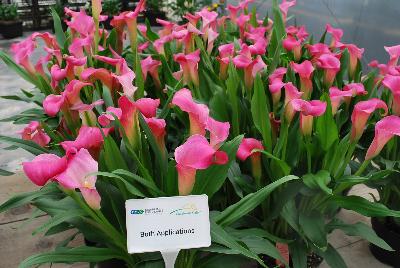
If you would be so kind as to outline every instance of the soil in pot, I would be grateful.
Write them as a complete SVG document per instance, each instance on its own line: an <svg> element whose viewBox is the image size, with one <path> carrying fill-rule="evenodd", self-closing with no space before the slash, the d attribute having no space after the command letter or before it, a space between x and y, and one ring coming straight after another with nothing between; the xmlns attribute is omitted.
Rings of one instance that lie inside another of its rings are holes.
<svg viewBox="0 0 400 268"><path fill-rule="evenodd" d="M0 21L0 32L5 39L10 39L22 36L23 34L23 30L22 21Z"/></svg>
<svg viewBox="0 0 400 268"><path fill-rule="evenodd" d="M370 243L370 250L374 257L383 263L390 265L394 267L400 267L400 226L397 225L391 217L387 217L383 219L375 218L371 218L372 227L378 236L387 242L395 251L387 251L376 246Z"/></svg>

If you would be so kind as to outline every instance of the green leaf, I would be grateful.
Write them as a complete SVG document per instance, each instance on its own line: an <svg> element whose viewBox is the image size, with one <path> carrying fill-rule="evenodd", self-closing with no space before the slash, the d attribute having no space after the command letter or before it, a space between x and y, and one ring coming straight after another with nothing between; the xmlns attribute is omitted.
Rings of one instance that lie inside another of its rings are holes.
<svg viewBox="0 0 400 268"><path fill-rule="evenodd" d="M48 230L51 228L74 218L81 217L87 215L86 212L81 209L74 209L72 210L70 209L68 210L60 213L53 216L45 223L33 231L32 235L35 235L46 230Z"/></svg>
<svg viewBox="0 0 400 268"><path fill-rule="evenodd" d="M138 98L143 98L144 96L144 85L145 83L143 75L141 66L140 57L138 53L136 53L135 66L135 73L136 75L135 80L135 84L137 87L137 91L135 92L135 96Z"/></svg>
<svg viewBox="0 0 400 268"><path fill-rule="evenodd" d="M274 160L276 163L281 169L283 173L283 174L288 175L290 174L291 169L289 165L284 161L280 159L272 154L266 151L262 150L254 150L254 152L259 152L265 155L269 158Z"/></svg>
<svg viewBox="0 0 400 268"><path fill-rule="evenodd" d="M328 244L327 239L327 234L325 228L324 215L315 210L310 212L303 212L299 214L299 224L305 235L315 246L323 250L325 250Z"/></svg>
<svg viewBox="0 0 400 268"><path fill-rule="evenodd" d="M112 172L112 173L124 176L126 176L141 184L145 187L155 192L160 196L164 196L166 194L160 190L154 183L153 181L148 181L141 177L126 170L119 169Z"/></svg>
<svg viewBox="0 0 400 268"><path fill-rule="evenodd" d="M232 126L232 132L234 136L236 136L240 135L239 104L237 93L238 94L237 90L239 85L240 85L240 79L237 72L232 63L230 63L228 69L228 77L226 81L227 94L232 111L232 120L231 118Z"/></svg>
<svg viewBox="0 0 400 268"><path fill-rule="evenodd" d="M277 249L276 246L267 240L260 237L254 236L249 236L242 238L241 241L244 242L251 251L257 254L264 254L282 262L282 263L286 263L286 262L282 257L282 256Z"/></svg>
<svg viewBox="0 0 400 268"><path fill-rule="evenodd" d="M308 252L307 251L307 247L301 239L296 239L294 243L289 244L289 251L292 258L293 266L293 268L302 268L307 267L307 256Z"/></svg>
<svg viewBox="0 0 400 268"><path fill-rule="evenodd" d="M104 138L104 143L102 151L102 157L104 158L104 162L106 166L109 171L113 171L119 169L128 169L128 167L123 157L119 148L110 134Z"/></svg>
<svg viewBox="0 0 400 268"><path fill-rule="evenodd" d="M221 150L226 152L228 156L229 160L226 164L222 165L214 165L205 170L201 170L197 172L196 177L196 181L193 189L192 194L207 194L210 199L222 186L226 180L228 171L231 164L235 160L237 151L243 136L239 136L221 146Z"/></svg>
<svg viewBox="0 0 400 268"><path fill-rule="evenodd" d="M216 217L216 222L224 226L229 225L242 217L247 214L255 208L260 204L277 188L283 184L291 180L300 179L296 176L290 175L281 178L278 180L268 185L254 193L249 194L242 199L236 203L228 207L223 211Z"/></svg>
<svg viewBox="0 0 400 268"><path fill-rule="evenodd" d="M19 139L17 138L8 137L0 135L0 141L2 141L12 145L14 145L31 153L35 155L39 155L44 153L48 153L50 152L46 149L31 141Z"/></svg>
<svg viewBox="0 0 400 268"><path fill-rule="evenodd" d="M98 262L106 260L115 258L119 259L123 259L120 253L111 249L107 248L102 248L83 246L75 248L61 248L56 250L52 252L37 254L29 257L22 262L18 267L21 268L28 268L32 266L35 266L46 263L64 263L87 262Z"/></svg>
<svg viewBox="0 0 400 268"><path fill-rule="evenodd" d="M272 147L271 128L269 117L269 112L266 95L265 94L265 90L260 75L258 74L255 80L254 85L254 92L251 103L251 111L254 123L256 127L261 134L263 138L264 144L268 151L270 151Z"/></svg>
<svg viewBox="0 0 400 268"><path fill-rule="evenodd" d="M223 245L233 250L235 250L239 252L243 255L249 258L256 260L264 267L266 267L263 263L263 261L259 258L257 254L253 252L242 246L219 225L212 221L211 222L211 237L213 242Z"/></svg>
<svg viewBox="0 0 400 268"><path fill-rule="evenodd" d="M119 180L123 182L128 192L135 196L141 197L145 197L145 195L138 189L122 177L112 173L106 172L95 172L88 175L97 175L110 178L114 178Z"/></svg>
<svg viewBox="0 0 400 268"><path fill-rule="evenodd" d="M326 262L329 266L329 267L340 268L347 268L347 266L343 259L340 255L336 250L336 249L331 246L330 243L326 251L318 250L317 249L317 254L323 257Z"/></svg>
<svg viewBox="0 0 400 268"><path fill-rule="evenodd" d="M0 176L10 176L15 174L15 173L2 169L0 169Z"/></svg>
<svg viewBox="0 0 400 268"><path fill-rule="evenodd" d="M327 106L326 111L322 116L318 117L317 116L316 125L316 135L320 142L321 146L324 151L328 151L328 150L331 146L338 138L338 130L334 119L332 114L332 110L330 100L327 94L325 93L321 99L327 102Z"/></svg>
<svg viewBox="0 0 400 268"><path fill-rule="evenodd" d="M241 268L246 267L250 264L249 259L243 256L239 255L235 255L217 254L219 255L212 256L208 256L201 259L193 265L193 267L202 268L219 268L223 267L236 268Z"/></svg>
<svg viewBox="0 0 400 268"><path fill-rule="evenodd" d="M368 217L384 217L389 216L396 217L400 217L400 211L395 211L388 208L384 205L380 203L371 202L361 197L357 196L342 196L338 195L330 197L330 201L335 203L339 206L346 209L355 211L356 212Z"/></svg>
<svg viewBox="0 0 400 268"><path fill-rule="evenodd" d="M36 199L40 197L51 193L60 192L57 187L57 183L52 183L50 184L49 184L37 191L19 194L12 197L8 200L2 204L0 206L0 213L4 212L10 209L21 206L27 204Z"/></svg>
<svg viewBox="0 0 400 268"><path fill-rule="evenodd" d="M13 70L21 77L32 84L38 87L39 87L39 85L35 78L31 75L24 69L13 61L11 57L5 52L2 50L0 50L0 57L9 68Z"/></svg>
<svg viewBox="0 0 400 268"><path fill-rule="evenodd" d="M66 38L65 34L63 30L60 18L54 8L51 8L51 12L53 19L55 33L57 41L60 47L63 48L65 44Z"/></svg>
<svg viewBox="0 0 400 268"><path fill-rule="evenodd" d="M152 31L150 23L147 17L145 20L146 28L147 28L146 32L146 35L149 40L153 42L158 39L159 39L159 38L158 34Z"/></svg>
<svg viewBox="0 0 400 268"><path fill-rule="evenodd" d="M343 222L338 219L335 219L327 225L328 232L329 231L336 229L340 229L346 234L350 236L358 236L362 238L379 247L388 251L394 251L390 246L373 231L371 227L370 227L364 223L360 222L358 222L354 224L347 224Z"/></svg>
<svg viewBox="0 0 400 268"><path fill-rule="evenodd" d="M159 176L160 181L163 181L164 176L167 172L167 156L165 151L163 152L158 145L154 136L148 125L144 119L142 114L140 113L139 112L139 117L140 127L142 128L146 135L146 139L149 143L155 156L155 160L157 164L157 169Z"/></svg>
<svg viewBox="0 0 400 268"><path fill-rule="evenodd" d="M311 189L315 190L316 189L320 189L329 195L332 194L332 190L327 186L330 183L331 179L329 172L325 170L320 170L318 173L314 174L307 174L302 177L304 184Z"/></svg>

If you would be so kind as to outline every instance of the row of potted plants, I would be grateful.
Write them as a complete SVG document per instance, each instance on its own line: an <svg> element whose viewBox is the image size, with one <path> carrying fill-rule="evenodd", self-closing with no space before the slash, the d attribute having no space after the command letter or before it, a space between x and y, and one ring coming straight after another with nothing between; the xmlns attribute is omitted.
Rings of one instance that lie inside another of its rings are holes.
<svg viewBox="0 0 400 268"><path fill-rule="evenodd" d="M195 194L205 194L209 197L212 246L208 248L181 250L175 267L238 267L254 263L263 266L315 267L323 257L331 267L347 267L344 261L328 240L328 235L338 228L350 236L362 237L378 248L394 253L397 245L381 238L367 225L361 222L350 224L337 218L337 209L342 208L373 218L375 222L392 227L400 215L398 200L400 113L400 70L397 64L400 53L400 46L385 47L391 57L387 64L370 62L371 71L365 73L361 65L363 49L341 41L343 31L328 25L319 42L310 37L304 26L291 25L287 18L294 1L273 2L272 17L260 18L255 9L249 10L249 0L228 6L228 17L205 8L184 16L186 23L182 25L158 19L162 29L155 33L148 23L138 24L138 16L145 8L145 0L140 1L135 10L122 12L110 21L112 31L103 30L99 24L108 18L101 14L101 1L93 0L91 16L65 8L68 29L63 32L60 18L53 11L55 34L36 33L11 47L12 58L2 51L0 55L6 64L34 86L32 90L8 98L34 103L38 106L5 120L27 125L19 138L0 136L0 140L24 149L36 156L33 161L22 163L27 178L40 187L37 191L16 196L0 206L0 212L28 203L50 215L49 220L36 231L51 235L75 228L89 242L87 246L73 247L69 245L75 234L54 251L32 256L22 262L20 268L46 263L99 262L117 258L128 267L163 266L160 253L127 254L124 203L127 199ZM379 189L380 196L373 202L358 196L347 196L349 189L360 183ZM44 41L46 55L34 64L30 58L40 38Z"/></svg>

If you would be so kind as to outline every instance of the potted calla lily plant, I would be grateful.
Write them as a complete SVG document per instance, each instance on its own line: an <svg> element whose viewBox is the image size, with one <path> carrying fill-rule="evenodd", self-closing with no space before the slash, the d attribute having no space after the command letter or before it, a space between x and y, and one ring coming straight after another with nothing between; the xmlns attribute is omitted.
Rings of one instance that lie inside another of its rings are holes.
<svg viewBox="0 0 400 268"><path fill-rule="evenodd" d="M129 254L127 250L126 226L124 204L126 200L167 196L207 194L209 201L212 245L207 248L181 250L174 267L240 267L257 264L263 267L271 266L316 267L323 257L331 267L347 267L344 261L328 240L328 235L337 228L352 236L359 236L386 250L394 250L365 223L349 224L339 219L336 212L339 207L370 217L400 217L400 211L388 203L371 202L361 197L345 195L350 187L386 178L387 174L369 163L383 157L383 147L391 151L398 142L398 126L397 93L377 90L383 75L375 72L364 73L360 60L364 51L355 45L343 43L341 30L328 25L318 44L312 41L304 26L293 26L287 20L289 9L296 1L273 2L272 17L260 20L255 11L249 11L250 0L242 1L236 6L228 5L228 17L206 8L185 15L181 25L161 19L156 20L162 27L155 33L148 24L138 24L138 17L147 8L144 0L139 1L134 11L126 11L113 17L110 30L101 29L100 24L103 20L101 0L92 0L92 16L65 8L68 30L63 32L58 14L53 13L55 34L35 33L10 48L12 56L0 51L0 56L6 64L33 85L33 89L11 98L38 105L24 113L3 120L26 125L19 138L0 136L0 140L24 149L36 156L32 160L21 164L28 179L38 186L38 191L17 195L0 206L0 212L28 203L49 215L48 221L35 232L50 235L74 229L85 238L88 244L74 247L70 244L71 237L53 251L34 255L23 261L19 267L36 266L45 263L58 263L119 261L119 266L138 267L145 265L164 266L160 253ZM31 55L41 38L46 55L32 63ZM393 53L393 68L381 68L396 76L396 63L400 53ZM375 138L369 134L375 124L376 130ZM395 153L389 153L390 159L396 160ZM399 166L392 164L392 170L398 170Z"/></svg>

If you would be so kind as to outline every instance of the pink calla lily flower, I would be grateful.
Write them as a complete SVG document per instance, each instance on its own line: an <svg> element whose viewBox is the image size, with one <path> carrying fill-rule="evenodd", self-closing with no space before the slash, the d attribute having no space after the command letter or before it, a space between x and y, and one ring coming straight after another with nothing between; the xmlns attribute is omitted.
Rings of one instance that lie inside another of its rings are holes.
<svg viewBox="0 0 400 268"><path fill-rule="evenodd" d="M398 115L400 116L400 76L397 76L387 75L384 79L382 83L384 86L390 89L393 95L392 109L393 113L393 114Z"/></svg>
<svg viewBox="0 0 400 268"><path fill-rule="evenodd" d="M221 143L225 141L228 138L229 134L230 125L229 122L221 122L217 121L210 117L209 117L207 121L205 129L206 128L210 133L210 144L213 148L218 149L221 145Z"/></svg>
<svg viewBox="0 0 400 268"><path fill-rule="evenodd" d="M252 90L251 89L253 85L254 79L259 72L264 70L267 66L262 59L260 55L257 56L256 59L252 59L251 53L249 47L245 44L243 44L239 55L233 58L233 62L236 67L239 68L244 69L244 79L245 85L248 90Z"/></svg>
<svg viewBox="0 0 400 268"><path fill-rule="evenodd" d="M284 85L285 91L285 97L284 106L285 106L292 100L301 98L301 97L303 94L303 92L301 92L290 82L289 82Z"/></svg>
<svg viewBox="0 0 400 268"><path fill-rule="evenodd" d="M111 92L117 84L116 80L115 79L110 71L104 68L96 68L90 67L86 69L81 73L81 79L88 81L93 82L97 80L100 80Z"/></svg>
<svg viewBox="0 0 400 268"><path fill-rule="evenodd" d="M332 38L330 46L332 48L336 48L338 43L339 42L340 42L343 35L343 30L338 28L334 28L329 24L327 24L326 27L326 31L332 35Z"/></svg>
<svg viewBox="0 0 400 268"><path fill-rule="evenodd" d="M120 119L122 114L122 110L119 108L117 108L109 106L106 110L106 113L99 116L98 119L99 124L104 127L108 126L110 123L110 122L115 120L114 115L119 119Z"/></svg>
<svg viewBox="0 0 400 268"><path fill-rule="evenodd" d="M212 147L204 136L200 135L193 135L182 145L176 148L174 155L177 163L178 179L179 195L188 195L192 190L195 182L196 172L198 170L206 169L213 164L226 164L228 161L228 157L226 153L222 151L218 151Z"/></svg>
<svg viewBox="0 0 400 268"><path fill-rule="evenodd" d="M79 151L75 149L67 152L67 165L64 171L54 177L62 186L68 189L79 189L82 195L86 202L91 208L96 210L100 209L101 198L99 194L96 189L95 185L97 178L95 175L88 175L98 171L98 164L92 157L86 149L80 149Z"/></svg>
<svg viewBox="0 0 400 268"><path fill-rule="evenodd" d="M260 155L260 152L252 152L255 150L264 150L264 145L263 147L262 142L256 139L252 138L243 138L240 144L236 155L238 159L242 160L240 161L245 161L248 157Z"/></svg>
<svg viewBox="0 0 400 268"><path fill-rule="evenodd" d="M67 165L67 161L65 157L61 158L59 156L52 154L42 154L35 157L32 161L28 162L23 162L22 164L25 175L35 184L39 186L44 186L50 179L54 179L56 175L64 171Z"/></svg>
<svg viewBox="0 0 400 268"><path fill-rule="evenodd" d="M390 58L388 65L391 66L396 66L398 62L398 60L400 56L400 45L395 45L397 46L390 46L392 47L384 46L384 47L388 54L389 54Z"/></svg>
<svg viewBox="0 0 400 268"><path fill-rule="evenodd" d="M200 60L200 50L197 50L194 52L186 55L182 53L181 53L174 55L174 60L180 64L181 68L183 71L183 78L185 83L188 84L191 82L196 86L199 86L198 68L198 64Z"/></svg>
<svg viewBox="0 0 400 268"><path fill-rule="evenodd" d="M104 141L102 133L103 132L106 137L111 129L102 129L102 132L99 128L95 127L82 126L79 131L77 138L73 141L65 141L61 142L61 145L65 151L69 151L72 149L80 150L80 149L84 148L91 152L93 157L97 158Z"/></svg>
<svg viewBox="0 0 400 268"><path fill-rule="evenodd" d="M331 102L332 109L332 113L334 116L337 112L340 105L341 105L345 98L351 98L353 94L352 93L351 91L343 91L339 89L336 87L331 87L329 90L329 94Z"/></svg>
<svg viewBox="0 0 400 268"><path fill-rule="evenodd" d="M340 62L338 58L331 54L324 54L318 57L317 62L316 62L318 67L324 70L325 74L324 75L324 83L326 87L330 87L333 83L335 79L337 73L339 72L340 68Z"/></svg>
<svg viewBox="0 0 400 268"><path fill-rule="evenodd" d="M14 57L14 60L24 68L28 73L33 74L35 73L35 69L31 61L30 62L30 57L33 52L35 49L36 45L32 38L28 38L18 43L13 43L10 48L10 50Z"/></svg>
<svg viewBox="0 0 400 268"><path fill-rule="evenodd" d="M345 44L339 43L338 46L341 50L343 50L347 48L349 53L350 59L349 70L349 74L351 78L353 78L355 74L355 71L357 67L358 61L361 59L364 52L364 48L360 48L353 44Z"/></svg>
<svg viewBox="0 0 400 268"><path fill-rule="evenodd" d="M300 99L293 99L287 106L285 112L285 116L286 120L290 123L294 116L295 112L300 112L300 130L304 136L310 136L312 132L313 122L313 118L323 115L325 113L327 104L324 102L317 100L307 101Z"/></svg>
<svg viewBox="0 0 400 268"><path fill-rule="evenodd" d="M252 169L252 174L255 179L257 186L257 188L260 188L260 181L262 174L261 157L261 153L259 152L254 152L254 150L264 150L264 147L260 141L253 138L243 138L240 144L236 155L239 160L244 161L250 156Z"/></svg>
<svg viewBox="0 0 400 268"><path fill-rule="evenodd" d="M59 81L63 80L67 75L67 69L62 69L57 65L53 65L50 70L51 78L51 85L54 90L58 85Z"/></svg>
<svg viewBox="0 0 400 268"><path fill-rule="evenodd" d="M230 4L227 5L227 9L229 12L229 17L232 22L232 23L236 24L237 23L237 19L239 11L242 10L242 7L238 6L234 6Z"/></svg>
<svg viewBox="0 0 400 268"><path fill-rule="evenodd" d="M375 126L375 135L373 140L367 151L365 159L366 161L370 160L378 155L389 140L395 136L400 136L400 117L393 115L382 118Z"/></svg>
<svg viewBox="0 0 400 268"><path fill-rule="evenodd" d="M282 14L282 18L285 23L286 21L286 20L289 8L295 6L296 4L296 0L289 1L285 0L283 0L281 4L279 4L279 8Z"/></svg>
<svg viewBox="0 0 400 268"><path fill-rule="evenodd" d="M167 36L171 34L174 27L175 27L175 23L168 21L157 18L156 21L159 24L164 28L158 31L158 35L161 37Z"/></svg>
<svg viewBox="0 0 400 268"><path fill-rule="evenodd" d="M184 88L175 93L171 103L179 107L183 111L187 112L189 114L190 128L190 135L198 134L205 135L205 130L209 116L209 110L207 106L203 104L199 104L194 101L191 94L190 90Z"/></svg>
<svg viewBox="0 0 400 268"><path fill-rule="evenodd" d="M385 102L377 98L373 98L366 101L362 101L358 102L355 106L351 117L352 125L352 129L350 139L353 143L354 142L360 139L364 131L365 126L370 116L375 110L380 109L384 110L382 116L386 116L388 112L388 108Z"/></svg>
<svg viewBox="0 0 400 268"><path fill-rule="evenodd" d="M332 53L330 50L328 45L321 43L316 43L318 44L310 45L311 44L306 45L308 51L313 58L318 58L322 55L324 54L328 54Z"/></svg>
<svg viewBox="0 0 400 268"><path fill-rule="evenodd" d="M285 50L292 52L293 52L294 58L296 61L300 60L302 54L301 50L302 46L301 45L301 41L296 39L295 37L289 35L283 40L282 45L283 46Z"/></svg>
<svg viewBox="0 0 400 268"><path fill-rule="evenodd" d="M166 150L165 146L166 124L165 120L153 117L151 118L146 118L145 116L145 120L149 127L156 140L158 146L162 152Z"/></svg>
<svg viewBox="0 0 400 268"><path fill-rule="evenodd" d="M292 62L290 64L291 67L294 71L295 72L299 74L300 78L301 87L300 88L303 93L304 91L303 98L308 100L311 96L313 84L312 86L312 76L314 69L313 64L309 61L307 60L299 64Z"/></svg>
<svg viewBox="0 0 400 268"><path fill-rule="evenodd" d="M45 133L41 127L39 122L37 121L32 121L20 132L22 140L28 140L32 141L41 146L44 147L51 141L50 137Z"/></svg>
<svg viewBox="0 0 400 268"><path fill-rule="evenodd" d="M141 63L143 75L144 80L146 81L147 77L148 72L149 73L153 79L154 82L158 89L159 88L160 90L161 86L161 83L159 77L158 71L159 67L161 64L161 62L157 60L153 60L151 56L148 56L148 57L142 60L141 59Z"/></svg>
<svg viewBox="0 0 400 268"><path fill-rule="evenodd" d="M277 108L277 104L279 103L281 96L281 89L286 85L283 81L283 77L284 77L287 71L287 69L283 67L282 67L275 69L273 73L269 75L269 91L271 92L273 104L274 109Z"/></svg>
<svg viewBox="0 0 400 268"><path fill-rule="evenodd" d="M229 64L234 54L234 44L232 43L227 43L229 44L225 44L218 47L219 55L217 58L220 64L220 73L219 75L222 80L226 80L227 76L227 72Z"/></svg>

